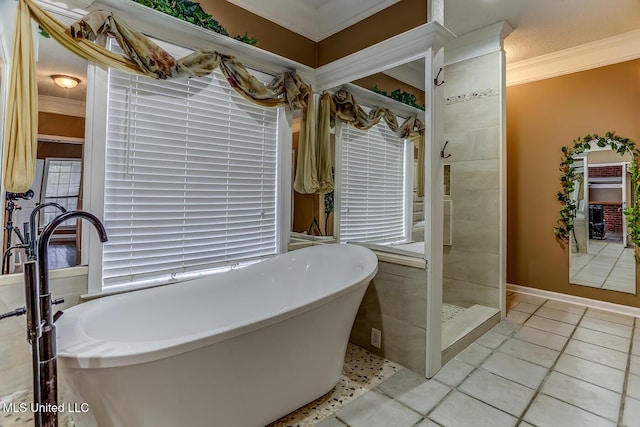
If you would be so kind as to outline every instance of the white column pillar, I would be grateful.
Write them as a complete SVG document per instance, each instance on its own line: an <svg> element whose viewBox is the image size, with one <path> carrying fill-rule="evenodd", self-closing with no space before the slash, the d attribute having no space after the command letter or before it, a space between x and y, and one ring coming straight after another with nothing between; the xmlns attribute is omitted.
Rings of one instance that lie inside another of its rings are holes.
<svg viewBox="0 0 640 427"><path fill-rule="evenodd" d="M444 89L434 83L437 76L438 84L444 80L444 58L443 40L436 38L425 59L425 102L426 106L425 127L425 165L426 169L425 178L425 204L424 208L425 222L425 258L427 262L427 313L426 336L426 376L430 378L441 368L442 314L443 276L443 213L444 183L443 160L440 155L443 143L444 125Z"/></svg>

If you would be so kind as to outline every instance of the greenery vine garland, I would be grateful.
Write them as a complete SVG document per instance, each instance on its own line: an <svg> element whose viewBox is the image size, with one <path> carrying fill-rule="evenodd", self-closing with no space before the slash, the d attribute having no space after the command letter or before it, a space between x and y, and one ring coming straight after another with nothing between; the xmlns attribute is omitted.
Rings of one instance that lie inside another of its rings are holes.
<svg viewBox="0 0 640 427"><path fill-rule="evenodd" d="M389 93L378 88L376 84L370 89L374 92L385 96L418 109L425 111L425 105L417 104L417 100L416 96L407 92L397 89Z"/></svg>
<svg viewBox="0 0 640 427"><path fill-rule="evenodd" d="M627 138L617 136L614 132L608 132L601 138L598 134L588 135L583 138L579 137L573 140L573 147L567 146L562 147L563 156L560 165L562 175L560 179L562 190L556 195L562 205L558 226L554 228L554 232L558 239L568 242L574 227L574 220L576 216L577 208L576 202L571 199L571 194L575 189L576 169L573 165L576 157L590 149L592 143L603 148L607 146L622 156L626 153L631 154L632 159L630 167L634 204L623 211L627 220L629 236L636 247L640 249L640 210L639 206L640 186L640 168L638 164L640 152L635 146L634 142Z"/></svg>
<svg viewBox="0 0 640 427"><path fill-rule="evenodd" d="M132 0L138 3L182 20L223 35L230 37L228 31L216 20L210 15L203 10L199 3L195 3L189 0ZM253 45L257 44L259 40L249 37L246 32L244 35L236 35L234 39Z"/></svg>

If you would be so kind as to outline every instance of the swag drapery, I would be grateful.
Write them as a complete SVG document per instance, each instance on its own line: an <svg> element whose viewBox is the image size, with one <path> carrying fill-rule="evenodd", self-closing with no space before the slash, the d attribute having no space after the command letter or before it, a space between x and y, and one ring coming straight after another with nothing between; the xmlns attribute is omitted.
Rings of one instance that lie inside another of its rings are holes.
<svg viewBox="0 0 640 427"><path fill-rule="evenodd" d="M26 192L31 186L34 180L37 143L38 98L34 50L31 27L31 18L67 49L86 60L132 73L159 79L197 77L205 76L219 67L233 89L249 100L265 107L276 107L287 106L293 109L302 109L300 147L309 147L298 152L298 168L300 175L295 178L296 190L300 192L325 192L328 185L333 186L330 170L327 177L319 173L316 167L315 144L315 115L313 111L313 96L311 87L301 80L295 72L287 72L277 76L266 86L253 77L235 57L211 51L200 50L178 60L113 14L105 11L92 12L68 28L50 15L31 0L18 0L17 16L12 51L5 133L3 164L3 183L8 192ZM114 37L129 58L114 53L92 42L101 35ZM325 183L322 189L319 182Z"/></svg>
<svg viewBox="0 0 640 427"><path fill-rule="evenodd" d="M318 117L317 147L329 147L330 128L335 126L335 119L340 120L358 129L367 130L374 126L382 119L392 131L399 137L410 141L417 142L418 148L418 159L417 192L420 197L424 196L424 181L425 165L424 161L425 147L424 124L415 116L409 117L399 126L396 115L391 111L383 107L375 106L367 113L360 107L352 94L344 89L340 89L332 95L326 92L321 95ZM331 153L325 156L319 156L323 159L318 161L318 171L324 174L331 172L331 166L328 162Z"/></svg>

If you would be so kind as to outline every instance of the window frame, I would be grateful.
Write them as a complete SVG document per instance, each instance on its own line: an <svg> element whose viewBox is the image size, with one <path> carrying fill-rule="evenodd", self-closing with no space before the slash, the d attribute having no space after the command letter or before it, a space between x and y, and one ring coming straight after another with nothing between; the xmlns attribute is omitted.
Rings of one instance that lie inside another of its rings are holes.
<svg viewBox="0 0 640 427"><path fill-rule="evenodd" d="M40 199L39 203L42 204L47 203L47 191L48 177L51 161L80 162L80 177L79 190L76 196L78 200L76 206L76 210L79 209L80 202L82 198L82 179L84 172L83 158L70 158L46 157L44 161L41 190L40 191ZM63 223L58 229L76 229L76 220L70 220L73 224L67 224ZM46 225L44 212L41 212L39 216L39 227L43 227Z"/></svg>
<svg viewBox="0 0 640 427"><path fill-rule="evenodd" d="M403 139L404 144L403 151L404 165L403 169L404 187L404 216L403 220L404 238L406 242L411 241L411 233L413 210L412 196L413 192L413 183L414 177L413 168L414 146L413 142ZM335 185L336 189L342 188L343 175L342 152L344 141L343 134L344 128L350 125L337 120L335 131L336 151L335 162ZM342 219L342 211L343 203L341 191L337 190L334 196L334 233L336 240L340 243L346 243L340 233ZM364 243L379 244L379 242L367 240L365 241L356 241L359 243ZM379 125L386 126L382 119Z"/></svg>
<svg viewBox="0 0 640 427"><path fill-rule="evenodd" d="M108 101L108 69L89 63L87 75L87 106L92 106L87 109L86 121L87 137L93 143L85 145L85 166L83 170L83 200L85 209L97 215L100 219L104 218L105 179ZM289 238L291 215L291 162L293 113L287 108L281 107L277 121L277 166L276 189L276 255L286 252ZM82 252L82 264L88 264L88 294L97 296L162 285L164 284L138 285L121 285L113 289L103 288L102 274L103 258L103 246L96 233L85 227L86 232L82 236L82 246L88 250ZM190 50L156 40L155 41L176 56L185 56ZM232 269L230 265L222 269Z"/></svg>

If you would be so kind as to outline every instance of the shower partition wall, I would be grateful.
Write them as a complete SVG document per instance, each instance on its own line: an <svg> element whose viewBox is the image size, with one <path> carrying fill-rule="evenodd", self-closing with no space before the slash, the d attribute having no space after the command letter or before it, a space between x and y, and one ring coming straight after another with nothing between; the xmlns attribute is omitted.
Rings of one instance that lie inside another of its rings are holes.
<svg viewBox="0 0 640 427"><path fill-rule="evenodd" d="M450 186L452 245L444 247L444 269L443 302L459 313L443 323L443 357L446 361L499 320L504 306L506 271L504 235L505 237L506 212L504 201L506 160L505 155L505 59L502 41L511 29L505 21L460 37L446 47L445 124L445 139L448 143L446 163L450 168L449 182ZM479 50L477 41L483 36L490 41Z"/></svg>

